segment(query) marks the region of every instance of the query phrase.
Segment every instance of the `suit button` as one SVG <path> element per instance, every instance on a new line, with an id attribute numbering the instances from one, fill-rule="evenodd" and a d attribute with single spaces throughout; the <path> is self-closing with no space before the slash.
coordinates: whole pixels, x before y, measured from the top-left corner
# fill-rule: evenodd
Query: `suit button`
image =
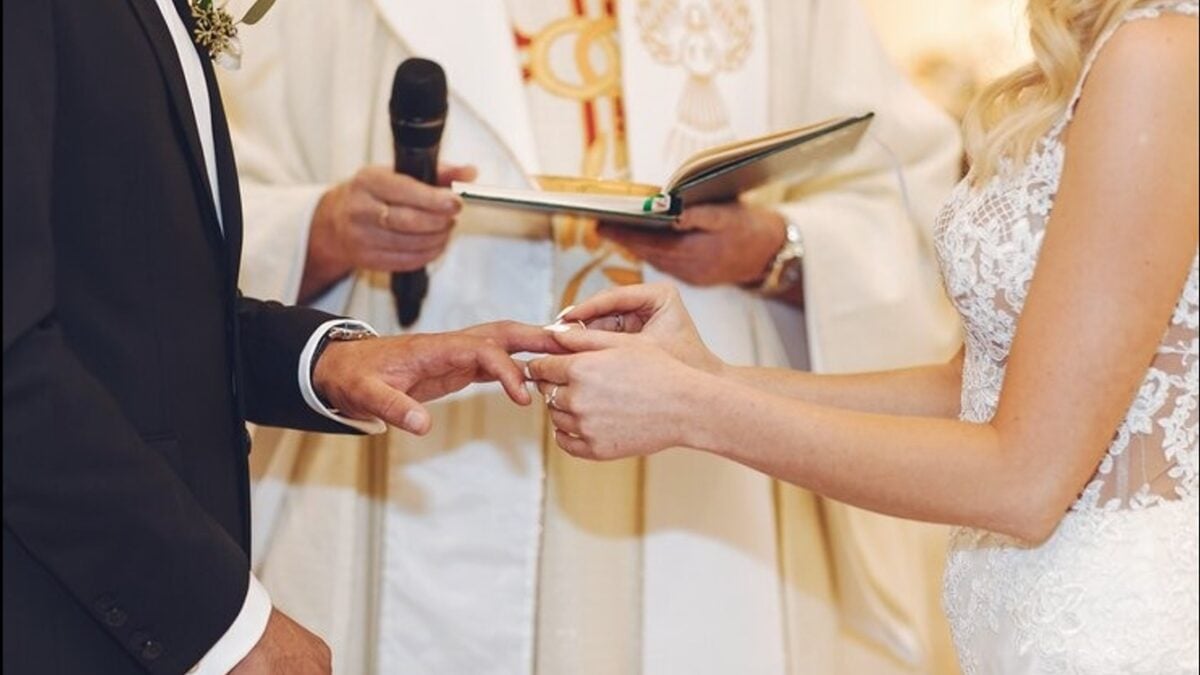
<path id="1" fill-rule="evenodd" d="M 126 622 L 128 617 L 126 612 L 118 607 L 115 606 L 108 609 L 104 616 L 104 620 L 106 624 L 112 627 L 118 627 L 123 626 Z"/>
<path id="2" fill-rule="evenodd" d="M 144 660 L 154 660 L 160 657 L 163 652 L 163 647 L 158 641 L 149 640 L 142 644 L 141 655 Z"/>

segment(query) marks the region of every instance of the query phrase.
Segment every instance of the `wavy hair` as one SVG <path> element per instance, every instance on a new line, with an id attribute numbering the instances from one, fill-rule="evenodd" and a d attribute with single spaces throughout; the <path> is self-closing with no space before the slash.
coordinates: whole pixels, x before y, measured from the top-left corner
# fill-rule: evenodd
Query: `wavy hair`
<path id="1" fill-rule="evenodd" d="M 977 185 L 999 173 L 1002 158 L 1019 165 L 1027 158 L 1034 145 L 1064 111 L 1069 102 L 1082 71 L 1085 59 L 1101 36 L 1120 21 L 1126 12 L 1139 5 L 1150 4 L 1145 0 L 1029 0 L 1027 10 L 1034 61 L 996 80 L 980 91 L 963 120 L 964 143 L 970 164 L 970 180 Z"/>

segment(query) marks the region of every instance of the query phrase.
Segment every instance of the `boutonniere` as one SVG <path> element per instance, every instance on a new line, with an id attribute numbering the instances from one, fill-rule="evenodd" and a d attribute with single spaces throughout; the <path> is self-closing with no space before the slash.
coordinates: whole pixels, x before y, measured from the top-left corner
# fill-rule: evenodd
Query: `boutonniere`
<path id="1" fill-rule="evenodd" d="M 193 38 L 197 44 L 207 50 L 213 61 L 227 70 L 236 70 L 240 67 L 242 51 L 240 41 L 237 35 L 237 26 L 241 24 L 252 25 L 258 22 L 273 5 L 275 0 L 225 0 L 218 4 L 213 0 L 188 0 L 191 13 L 195 23 Z M 251 5 L 243 12 L 239 10 L 247 4 Z M 238 15 L 242 16 L 237 21 L 233 17 Z"/>

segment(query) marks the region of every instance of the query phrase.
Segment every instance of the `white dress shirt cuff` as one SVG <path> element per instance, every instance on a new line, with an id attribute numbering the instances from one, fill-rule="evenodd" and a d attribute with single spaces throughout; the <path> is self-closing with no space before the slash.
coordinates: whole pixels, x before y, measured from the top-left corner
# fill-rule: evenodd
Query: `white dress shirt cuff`
<path id="1" fill-rule="evenodd" d="M 364 322 L 344 319 L 334 319 L 326 322 L 318 327 L 312 334 L 301 353 L 298 366 L 299 387 L 304 401 L 315 411 L 323 416 L 368 434 L 379 434 L 387 431 L 387 425 L 381 419 L 361 420 L 343 416 L 326 406 L 317 395 L 312 383 L 313 357 L 322 340 L 331 328 L 338 326 L 364 328 L 374 333 L 374 329 Z"/>
<path id="2" fill-rule="evenodd" d="M 264 634 L 272 609 L 270 596 L 264 587 L 251 572 L 245 601 L 239 613 L 225 633 L 209 650 L 196 665 L 188 671 L 188 675 L 225 675 L 248 655 Z"/>

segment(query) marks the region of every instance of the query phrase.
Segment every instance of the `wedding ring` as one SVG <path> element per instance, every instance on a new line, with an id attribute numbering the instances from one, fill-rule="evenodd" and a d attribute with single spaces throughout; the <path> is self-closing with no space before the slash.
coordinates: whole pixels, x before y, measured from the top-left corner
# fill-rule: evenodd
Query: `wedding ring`
<path id="1" fill-rule="evenodd" d="M 546 403 L 548 407 L 555 410 L 559 410 L 556 405 L 556 397 L 560 387 L 560 385 L 554 384 L 546 398 Z"/>
<path id="2" fill-rule="evenodd" d="M 389 206 L 385 203 L 381 203 L 380 208 L 378 221 L 381 228 L 389 228 L 388 221 L 390 210 Z"/>

